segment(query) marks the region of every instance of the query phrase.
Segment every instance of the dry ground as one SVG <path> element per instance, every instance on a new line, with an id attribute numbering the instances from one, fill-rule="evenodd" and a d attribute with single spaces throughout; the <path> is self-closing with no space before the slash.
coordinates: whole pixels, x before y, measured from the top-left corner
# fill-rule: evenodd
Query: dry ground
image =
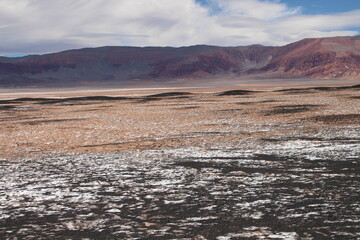
<path id="1" fill-rule="evenodd" d="M 170 90 L 150 92 L 130 92 L 114 98 L 73 99 L 68 97 L 57 100 L 53 98 L 35 99 L 43 96 L 0 102 L 0 158 L 18 158 L 33 156 L 39 154 L 101 152 L 124 150 L 171 149 L 188 147 L 211 148 L 224 144 L 229 147 L 234 147 L 263 139 L 274 138 L 283 135 L 291 136 L 300 134 L 311 138 L 319 132 L 331 126 L 360 126 L 360 92 L 358 88 L 337 90 L 310 90 L 245 92 L 240 95 L 221 96 L 221 89 L 188 89 L 163 96 L 150 96 L 154 94 L 165 93 Z M 251 148 L 252 144 L 246 144 Z"/>
<path id="2" fill-rule="evenodd" d="M 256 91 L 241 91 L 234 89 L 196 89 L 113 92 L 101 97 L 99 93 L 75 93 L 47 94 L 28 98 L 0 100 L 0 222 L 0 238 L 9 239 L 188 239 L 285 239 L 289 240 L 332 239 L 359 239 L 360 233 L 360 87 L 347 87 Z"/>

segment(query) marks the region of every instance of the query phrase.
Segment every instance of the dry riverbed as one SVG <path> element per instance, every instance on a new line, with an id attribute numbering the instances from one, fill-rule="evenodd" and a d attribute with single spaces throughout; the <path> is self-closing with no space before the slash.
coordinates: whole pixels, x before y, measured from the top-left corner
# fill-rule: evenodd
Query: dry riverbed
<path id="1" fill-rule="evenodd" d="M 54 98 L 47 97 L 0 100 L 0 239 L 242 239 L 360 239 L 360 87 L 352 87 L 297 89 L 278 91 L 249 91 L 206 89 L 187 89 L 174 92 L 162 91 L 103 96 Z"/>

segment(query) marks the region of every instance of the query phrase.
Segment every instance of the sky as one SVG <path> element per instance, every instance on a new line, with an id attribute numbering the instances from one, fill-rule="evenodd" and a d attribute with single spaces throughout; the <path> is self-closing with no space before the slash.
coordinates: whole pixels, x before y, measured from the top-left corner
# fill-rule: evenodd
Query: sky
<path id="1" fill-rule="evenodd" d="M 85 47 L 112 46 L 171 46 L 176 47 L 203 44 L 225 46 L 240 46 L 256 44 L 279 46 L 306 38 L 342 36 L 354 36 L 360 34 L 360 0 L 184 0 L 0 0 L 0 56 L 18 56 L 30 54 L 41 54 Z"/>

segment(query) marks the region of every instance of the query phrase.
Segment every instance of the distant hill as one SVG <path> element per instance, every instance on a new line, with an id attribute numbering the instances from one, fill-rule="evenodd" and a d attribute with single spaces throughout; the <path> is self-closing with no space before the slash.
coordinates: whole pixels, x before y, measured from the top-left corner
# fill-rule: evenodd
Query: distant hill
<path id="1" fill-rule="evenodd" d="M 128 83 L 141 84 L 151 80 L 165 83 L 170 80 L 187 81 L 192 79 L 219 78 L 226 76 L 238 77 L 251 76 L 260 76 L 270 78 L 289 78 L 298 77 L 328 79 L 360 79 L 360 37 L 336 37 L 334 38 L 322 38 L 306 39 L 280 47 L 271 47 L 259 45 L 254 45 L 242 47 L 222 47 L 202 45 L 176 48 L 168 47 L 110 47 L 88 48 L 43 55 L 34 55 L 16 58 L 0 57 L 0 86 L 72 86 L 92 84 L 120 83 L 124 82 Z"/>

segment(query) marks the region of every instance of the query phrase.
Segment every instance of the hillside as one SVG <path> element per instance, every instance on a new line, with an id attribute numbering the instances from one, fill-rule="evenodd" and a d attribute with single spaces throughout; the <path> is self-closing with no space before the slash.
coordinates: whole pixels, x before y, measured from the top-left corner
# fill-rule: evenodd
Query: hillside
<path id="1" fill-rule="evenodd" d="M 360 37 L 338 37 L 334 38 L 306 39 L 281 47 L 271 47 L 259 45 L 254 45 L 243 47 L 222 47 L 201 45 L 177 48 L 167 47 L 111 47 L 89 48 L 42 55 L 34 55 L 16 58 L 0 57 L 0 85 L 5 86 L 69 86 L 126 82 L 135 84 L 141 82 L 156 81 L 165 83 L 170 80 L 176 79 L 181 82 L 189 79 L 220 78 L 226 76 L 238 77 L 249 76 L 259 76 L 273 78 L 287 78 L 302 77 L 326 79 L 360 79 Z"/>

